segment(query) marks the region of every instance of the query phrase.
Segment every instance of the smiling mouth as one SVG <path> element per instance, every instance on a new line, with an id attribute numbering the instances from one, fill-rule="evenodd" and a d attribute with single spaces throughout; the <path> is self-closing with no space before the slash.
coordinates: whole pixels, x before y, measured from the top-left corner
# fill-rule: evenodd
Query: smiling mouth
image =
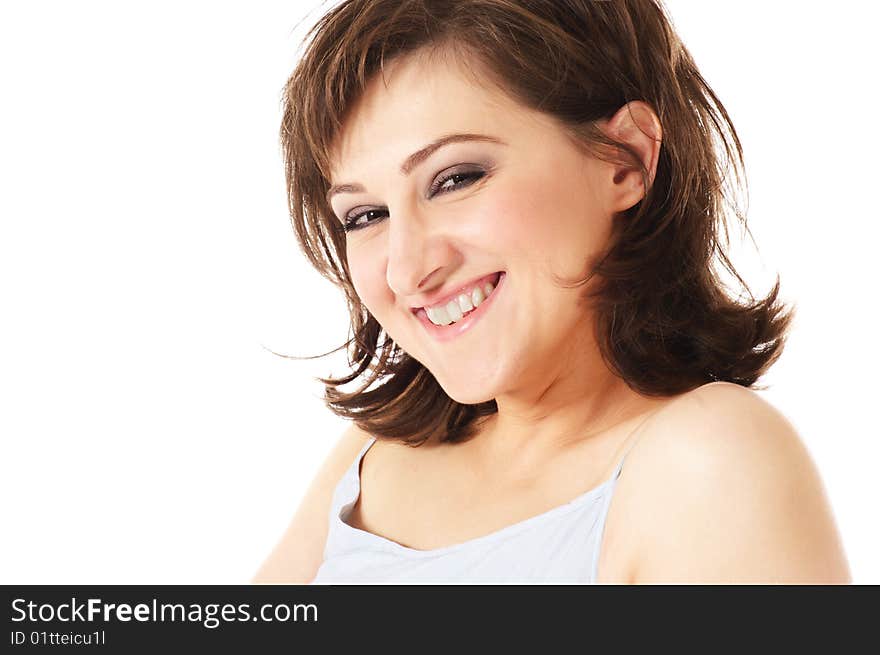
<path id="1" fill-rule="evenodd" d="M 452 296 L 448 302 L 441 304 L 436 304 L 411 310 L 422 322 L 436 329 L 441 329 L 457 325 L 479 309 L 485 303 L 491 298 L 506 273 L 501 271 L 483 277 L 469 287 L 463 289 L 457 294 Z"/>
<path id="2" fill-rule="evenodd" d="M 483 300 L 472 309 L 466 312 L 461 312 L 461 316 L 453 322 L 448 315 L 438 317 L 442 322 L 436 323 L 438 316 L 432 312 L 433 316 L 429 317 L 424 307 L 412 310 L 415 314 L 416 319 L 431 337 L 441 342 L 446 342 L 458 339 L 462 335 L 469 333 L 474 326 L 482 321 L 487 312 L 491 312 L 491 307 L 495 304 L 496 298 L 506 284 L 507 272 L 501 271 L 482 278 L 481 286 L 489 286 L 494 279 L 495 284 L 488 291 Z M 436 306 L 431 306 L 432 310 Z"/>

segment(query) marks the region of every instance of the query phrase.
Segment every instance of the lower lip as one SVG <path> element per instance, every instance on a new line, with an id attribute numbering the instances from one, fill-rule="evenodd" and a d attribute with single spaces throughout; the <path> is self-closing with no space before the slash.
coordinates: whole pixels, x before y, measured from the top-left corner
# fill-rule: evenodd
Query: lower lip
<path id="1" fill-rule="evenodd" d="M 502 272 L 493 292 L 480 305 L 461 320 L 446 326 L 437 326 L 429 320 L 423 308 L 416 315 L 429 334 L 437 340 L 443 342 L 454 339 L 471 329 L 487 312 L 491 307 L 502 288 L 507 274 Z"/>

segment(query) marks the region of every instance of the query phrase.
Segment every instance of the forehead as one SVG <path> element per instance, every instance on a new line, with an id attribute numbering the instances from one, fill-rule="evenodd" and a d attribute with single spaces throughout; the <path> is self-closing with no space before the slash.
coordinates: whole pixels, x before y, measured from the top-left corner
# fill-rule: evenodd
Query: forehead
<path id="1" fill-rule="evenodd" d="M 451 56 L 427 56 L 417 53 L 386 62 L 384 74 L 379 73 L 370 80 L 364 93 L 353 106 L 334 144 L 332 166 L 334 181 L 343 181 L 369 170 L 380 161 L 396 166 L 410 153 L 443 135 L 459 132 L 488 134 L 500 137 L 509 143 L 518 135 L 522 137 L 531 131 L 549 128 L 550 119 L 520 104 L 494 85 L 474 67 L 460 63 Z"/>

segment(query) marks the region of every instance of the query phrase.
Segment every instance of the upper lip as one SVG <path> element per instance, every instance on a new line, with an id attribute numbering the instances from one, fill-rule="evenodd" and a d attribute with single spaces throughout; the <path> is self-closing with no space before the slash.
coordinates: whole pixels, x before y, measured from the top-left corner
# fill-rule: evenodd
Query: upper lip
<path id="1" fill-rule="evenodd" d="M 412 307 L 411 310 L 414 314 L 424 307 L 440 305 L 444 305 L 458 297 L 461 293 L 474 287 L 478 282 L 485 281 L 491 281 L 490 279 L 500 275 L 504 271 L 497 271 L 490 274 L 484 274 L 474 278 L 467 282 L 452 287 L 453 291 L 441 290 L 424 296 L 422 305 Z"/>

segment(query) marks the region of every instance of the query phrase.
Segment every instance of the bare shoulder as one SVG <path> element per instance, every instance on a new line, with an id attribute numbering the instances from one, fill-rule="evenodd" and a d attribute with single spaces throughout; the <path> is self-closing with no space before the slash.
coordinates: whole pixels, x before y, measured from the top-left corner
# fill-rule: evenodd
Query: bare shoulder
<path id="1" fill-rule="evenodd" d="M 632 581 L 638 583 L 773 583 L 796 584 L 849 583 L 851 579 L 843 549 L 818 470 L 796 430 L 783 414 L 755 392 L 731 383 L 719 382 L 704 386 L 675 400 L 660 413 L 629 455 L 620 480 L 633 546 Z"/>
<path id="2" fill-rule="evenodd" d="M 321 563 L 329 525 L 328 518 L 334 489 L 343 475 L 371 436 L 353 424 L 346 429 L 328 455 L 307 489 L 301 502 L 286 530 L 273 550 L 253 578 L 252 583 L 288 583 L 305 584 L 312 581 Z"/>

